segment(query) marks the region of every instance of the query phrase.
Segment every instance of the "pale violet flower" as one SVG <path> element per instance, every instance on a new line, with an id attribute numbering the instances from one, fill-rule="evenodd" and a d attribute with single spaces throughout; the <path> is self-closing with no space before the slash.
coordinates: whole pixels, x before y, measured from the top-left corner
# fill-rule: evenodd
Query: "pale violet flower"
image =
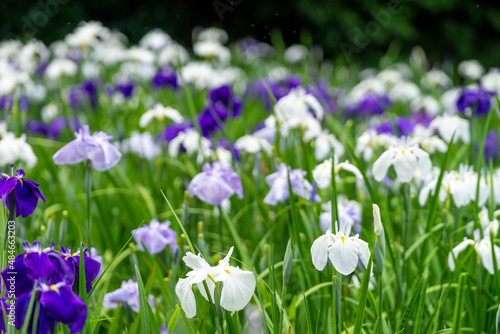
<path id="1" fill-rule="evenodd" d="M 312 170 L 313 177 L 319 189 L 325 189 L 331 186 L 332 178 L 332 158 L 326 160 L 314 168 L 313 172 Z M 335 168 L 334 173 L 336 176 L 341 170 L 345 170 L 349 172 L 354 174 L 357 180 L 361 180 L 363 178 L 361 173 L 357 167 L 351 164 L 347 161 L 340 163 L 338 161 L 338 157 L 336 154 L 334 157 L 335 164 Z"/>
<path id="2" fill-rule="evenodd" d="M 171 253 L 176 254 L 178 247 L 176 240 L 177 233 L 169 227 L 171 223 L 168 221 L 160 223 L 156 219 L 152 219 L 149 225 L 143 225 L 136 230 L 132 230 L 133 237 L 137 244 L 140 251 L 144 251 L 144 245 L 151 255 L 157 254 L 163 251 L 168 246 Z"/>
<path id="3" fill-rule="evenodd" d="M 161 122 L 166 119 L 170 119 L 175 123 L 179 124 L 184 122 L 184 119 L 180 113 L 180 112 L 173 108 L 168 106 L 166 107 L 161 104 L 156 104 L 153 109 L 149 110 L 142 115 L 139 120 L 139 124 L 142 128 L 146 127 L 149 123 L 155 119 Z"/>
<path id="4" fill-rule="evenodd" d="M 79 131 L 75 133 L 76 139 L 67 144 L 54 154 L 53 159 L 56 165 L 76 164 L 85 160 L 89 160 L 93 168 L 100 171 L 104 171 L 110 169 L 118 163 L 121 157 L 121 154 L 116 147 L 108 142 L 112 137 L 103 132 L 96 132 L 92 135 L 90 135 L 89 125 L 84 125 Z"/>
<path id="5" fill-rule="evenodd" d="M 412 145 L 407 142 L 407 140 L 401 140 L 398 145 L 392 147 L 385 151 L 373 165 L 372 171 L 375 179 L 380 182 L 386 175 L 390 166 L 394 167 L 398 180 L 403 183 L 410 182 L 418 169 L 424 174 L 431 171 L 432 164 L 428 153 L 419 148 L 418 145 Z"/>
<path id="6" fill-rule="evenodd" d="M 203 171 L 195 176 L 191 181 L 187 189 L 190 196 L 195 196 L 207 203 L 214 205 L 221 205 L 224 200 L 236 194 L 239 199 L 243 198 L 243 189 L 240 177 L 233 171 L 231 169 L 229 165 L 225 165 L 220 162 L 215 162 L 211 165 L 206 163 L 203 167 Z"/>
<path id="7" fill-rule="evenodd" d="M 361 233 L 361 204 L 353 200 L 349 200 L 346 196 L 341 194 L 342 195 L 338 195 L 337 205 L 338 209 L 339 220 L 344 223 L 354 228 L 354 233 L 357 234 Z M 328 202 L 321 205 L 322 209 L 325 210 L 319 217 L 320 228 L 324 234 L 328 231 L 332 231 L 332 215 L 331 208 L 332 210 L 331 202 Z"/>
<path id="8" fill-rule="evenodd" d="M 490 238 L 486 235 L 482 240 L 480 237 L 479 232 L 477 229 L 474 233 L 474 240 L 466 238 L 460 243 L 449 253 L 448 258 L 448 264 L 451 271 L 455 271 L 456 268 L 455 261 L 459 254 L 470 246 L 472 246 L 478 255 L 481 260 L 483 266 L 492 276 L 494 273 L 494 267 L 492 249 L 492 247 L 495 254 L 498 268 L 500 265 L 500 247 L 492 243 Z"/>
<path id="9" fill-rule="evenodd" d="M 340 230 L 336 222 L 336 233 L 334 234 L 329 231 L 324 235 L 315 240 L 311 248 L 312 261 L 315 268 L 320 271 L 324 270 L 329 260 L 340 274 L 347 275 L 351 274 L 356 268 L 360 260 L 366 269 L 370 256 L 370 252 L 368 243 L 360 239 L 358 235 L 350 237 L 350 225 L 340 222 Z"/>
<path id="10" fill-rule="evenodd" d="M 137 313 L 140 309 L 139 293 L 138 288 L 138 283 L 131 280 L 127 281 L 123 281 L 120 288 L 112 292 L 108 293 L 104 296 L 103 303 L 103 307 L 109 309 L 114 309 L 120 306 L 124 307 L 128 307 Z M 154 308 L 154 297 L 149 294 L 148 301 L 151 307 Z"/>
<path id="11" fill-rule="evenodd" d="M 182 258 L 186 265 L 193 270 L 187 273 L 187 277 L 179 279 L 175 289 L 176 294 L 187 317 L 192 319 L 196 314 L 196 302 L 194 294 L 191 287 L 196 284 L 203 297 L 208 300 L 208 297 L 203 282 L 207 284 L 208 289 L 211 296 L 211 300 L 214 301 L 215 284 L 223 283 L 220 299 L 220 306 L 229 311 L 238 311 L 243 309 L 249 302 L 254 292 L 256 284 L 255 276 L 253 272 L 241 270 L 237 267 L 230 266 L 229 261 L 234 248 L 232 246 L 229 252 L 224 259 L 220 261 L 218 265 L 214 267 L 210 266 L 200 255 L 195 255 L 189 252 Z"/>
<path id="12" fill-rule="evenodd" d="M 271 189 L 264 199 L 264 203 L 272 205 L 277 205 L 278 203 L 286 201 L 290 196 L 289 192 L 288 175 L 289 175 L 292 192 L 298 196 L 313 201 L 318 201 L 319 197 L 317 194 L 313 196 L 312 185 L 304 177 L 306 172 L 299 169 L 292 169 L 283 163 L 278 166 L 278 171 L 266 177 L 266 182 Z"/>

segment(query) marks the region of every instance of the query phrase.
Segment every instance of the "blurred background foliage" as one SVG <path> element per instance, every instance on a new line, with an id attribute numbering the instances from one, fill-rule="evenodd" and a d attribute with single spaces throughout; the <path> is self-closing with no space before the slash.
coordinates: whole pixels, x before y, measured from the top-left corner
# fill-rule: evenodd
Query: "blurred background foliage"
<path id="1" fill-rule="evenodd" d="M 273 29 L 280 28 L 287 45 L 300 42 L 306 45 L 322 45 L 326 58 L 344 60 L 341 47 L 342 42 L 358 48 L 349 59 L 360 62 L 365 66 L 374 66 L 389 48 L 397 54 L 407 56 L 414 45 L 423 46 L 431 63 L 446 59 L 454 62 L 475 58 L 488 67 L 497 66 L 500 55 L 500 8 L 497 1 L 431 0 L 408 1 L 402 0 L 359 0 L 349 1 L 327 0 L 290 0 L 285 2 L 264 0 L 188 0 L 169 1 L 158 0 L 1 0 L 0 5 L 0 33 L 3 38 L 25 37 L 33 32 L 35 37 L 47 43 L 62 38 L 76 27 L 80 21 L 99 20 L 109 27 L 117 29 L 127 35 L 133 44 L 149 30 L 156 27 L 162 28 L 177 40 L 187 46 L 191 45 L 191 32 L 195 26 L 216 26 L 227 30 L 231 40 L 252 36 L 260 40 L 270 42 Z M 398 13 L 393 14 L 377 28 L 375 12 L 388 11 L 390 5 L 398 7 Z M 359 49 L 354 42 L 372 21 L 372 33 Z"/>

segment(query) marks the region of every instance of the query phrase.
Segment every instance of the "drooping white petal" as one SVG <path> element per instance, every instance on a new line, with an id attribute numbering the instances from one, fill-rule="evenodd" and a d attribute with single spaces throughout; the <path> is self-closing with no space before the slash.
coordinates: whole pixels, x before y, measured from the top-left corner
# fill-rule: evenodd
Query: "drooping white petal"
<path id="1" fill-rule="evenodd" d="M 256 282 L 254 273 L 250 271 L 245 271 L 235 267 L 229 267 L 228 274 L 224 280 L 221 295 L 220 306 L 229 311 L 238 311 L 243 309 L 249 302 L 255 290 Z"/>
<path id="2" fill-rule="evenodd" d="M 474 245 L 474 241 L 469 239 L 464 239 L 464 241 L 463 241 L 454 248 L 453 249 L 449 254 L 448 259 L 448 264 L 451 271 L 455 271 L 455 263 L 454 259 L 463 251 L 470 245 Z"/>
<path id="3" fill-rule="evenodd" d="M 186 314 L 186 317 L 191 318 L 196 315 L 196 302 L 192 288 L 193 283 L 191 278 L 184 279 L 179 279 L 175 289 L 177 297 L 178 297 L 182 308 Z"/>
<path id="4" fill-rule="evenodd" d="M 328 259 L 328 250 L 330 246 L 334 243 L 334 235 L 327 231 L 327 233 L 321 236 L 314 241 L 311 247 L 311 251 L 312 261 L 316 269 L 321 271 L 325 269 Z"/>
<path id="5" fill-rule="evenodd" d="M 392 150 L 387 150 L 377 159 L 373 165 L 372 170 L 373 175 L 375 179 L 376 180 L 380 182 L 385 176 L 387 173 L 390 166 L 393 162 L 396 156 L 396 153 Z"/>
<path id="6" fill-rule="evenodd" d="M 484 268 L 492 275 L 494 274 L 493 255 L 492 254 L 492 244 L 489 240 L 485 239 L 480 241 L 476 248 L 478 254 L 481 259 Z"/>

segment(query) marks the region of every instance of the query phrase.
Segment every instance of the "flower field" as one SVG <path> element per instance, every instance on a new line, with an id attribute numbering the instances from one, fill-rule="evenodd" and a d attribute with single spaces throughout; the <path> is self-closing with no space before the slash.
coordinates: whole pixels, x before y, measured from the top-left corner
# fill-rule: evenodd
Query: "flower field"
<path id="1" fill-rule="evenodd" d="M 192 46 L 182 46 L 160 29 L 147 32 L 136 46 L 128 42 L 126 36 L 97 22 L 83 23 L 63 40 L 46 45 L 37 40 L 0 42 L 0 130 L 1 264 L 0 333 L 274 333 L 498 333 L 500 322 L 500 262 L 499 233 L 500 177 L 498 146 L 500 70 L 485 68 L 476 60 L 430 62 L 421 48 L 415 47 L 410 54 L 386 53 L 377 68 L 363 68 L 347 61 L 326 59 L 320 48 L 296 44 L 286 47 L 279 33 L 273 32 L 271 45 L 249 38 L 230 44 L 226 32 L 218 28 L 194 29 Z"/>

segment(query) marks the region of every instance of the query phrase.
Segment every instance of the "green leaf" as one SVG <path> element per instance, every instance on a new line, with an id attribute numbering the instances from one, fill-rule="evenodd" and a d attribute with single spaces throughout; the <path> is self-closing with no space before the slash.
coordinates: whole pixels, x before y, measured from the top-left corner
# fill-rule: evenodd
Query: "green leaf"
<path id="1" fill-rule="evenodd" d="M 354 330 L 353 333 L 356 334 L 360 334 L 362 330 L 362 326 L 364 318 L 365 307 L 367 298 L 369 282 L 372 269 L 373 259 L 373 253 L 370 257 L 369 263 L 363 274 L 363 284 L 361 288 L 361 296 L 358 307 L 357 312 Z"/>
<path id="2" fill-rule="evenodd" d="M 140 272 L 137 266 L 135 266 L 135 270 L 137 279 L 139 294 L 140 309 L 141 333 L 151 333 L 151 329 L 150 318 L 148 310 L 148 302 L 145 295 L 144 285 L 142 279 Z"/>
<path id="3" fill-rule="evenodd" d="M 397 333 L 401 332 L 404 330 L 407 323 L 411 314 L 417 303 L 417 301 L 419 297 L 422 290 L 423 282 L 422 283 L 422 278 L 420 278 L 412 293 L 412 295 L 409 303 L 403 315 L 397 328 Z"/>

